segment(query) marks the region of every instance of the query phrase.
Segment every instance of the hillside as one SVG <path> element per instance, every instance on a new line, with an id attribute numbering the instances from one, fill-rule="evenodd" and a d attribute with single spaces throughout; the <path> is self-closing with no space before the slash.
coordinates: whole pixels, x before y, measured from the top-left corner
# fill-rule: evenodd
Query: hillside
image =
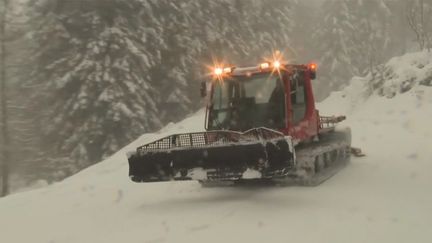
<path id="1" fill-rule="evenodd" d="M 368 157 L 353 159 L 351 164 L 335 176 L 318 187 L 228 188 L 201 188 L 197 182 L 176 182 L 149 184 L 135 184 L 129 181 L 126 152 L 142 144 L 171 133 L 203 130 L 203 110 L 181 122 L 169 125 L 157 133 L 146 134 L 108 159 L 64 181 L 42 189 L 13 195 L 0 200 L 0 238 L 3 242 L 62 243 L 105 242 L 234 242 L 329 242 L 333 243 L 360 242 L 400 243 L 411 242 L 431 242 L 430 227 L 432 223 L 432 178 L 430 174 L 432 167 L 432 88 L 422 84 L 422 71 L 418 71 L 411 90 L 398 92 L 390 98 L 379 91 L 369 92 L 363 84 L 370 81 L 370 77 L 352 79 L 352 84 L 342 91 L 334 94 L 320 105 L 321 114 L 348 114 L 348 119 L 344 125 L 351 125 L 353 132 L 353 143 L 364 150 Z M 407 59 L 420 61 L 421 53 L 393 59 L 386 65 L 392 74 L 379 87 L 385 87 L 401 83 L 412 68 Z M 432 57 L 428 54 L 427 58 L 422 59 L 424 73 L 431 69 Z"/>

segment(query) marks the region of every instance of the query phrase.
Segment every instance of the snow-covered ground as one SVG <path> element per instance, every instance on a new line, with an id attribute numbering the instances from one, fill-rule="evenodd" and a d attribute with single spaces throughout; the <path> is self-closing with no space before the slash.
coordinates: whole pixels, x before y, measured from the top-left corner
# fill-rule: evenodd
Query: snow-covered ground
<path id="1" fill-rule="evenodd" d="M 335 93 L 320 105 L 321 114 L 347 114 L 349 118 L 345 123 L 351 126 L 353 131 L 353 143 L 364 150 L 368 157 L 353 159 L 351 164 L 335 176 L 318 187 L 209 188 L 201 188 L 197 182 L 177 182 L 146 184 L 134 184 L 129 179 L 126 152 L 142 144 L 172 133 L 203 130 L 203 111 L 177 124 L 171 124 L 158 133 L 145 135 L 105 161 L 82 172 L 60 183 L 41 189 L 12 195 L 0 200 L 0 241 L 10 243 L 21 242 L 25 243 L 138 242 L 148 243 L 171 242 L 322 242 L 338 243 L 355 242 L 403 243 L 408 242 L 432 242 L 432 87 L 416 85 L 413 89 L 390 99 L 376 95 L 366 98 L 362 94 L 361 79 L 354 79 L 353 84 L 344 91 Z"/>

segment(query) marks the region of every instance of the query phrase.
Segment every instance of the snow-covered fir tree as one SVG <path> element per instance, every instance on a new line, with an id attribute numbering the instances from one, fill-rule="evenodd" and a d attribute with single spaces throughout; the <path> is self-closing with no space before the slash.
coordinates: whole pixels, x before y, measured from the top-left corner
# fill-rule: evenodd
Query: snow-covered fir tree
<path id="1" fill-rule="evenodd" d="M 71 1 L 49 0 L 34 0 L 29 2 L 38 14 L 32 19 L 33 31 L 28 35 L 36 48 L 32 58 L 32 70 L 25 87 L 33 87 L 30 110 L 34 110 L 34 123 L 40 127 L 41 140 L 40 157 L 51 170 L 60 171 L 59 178 L 66 176 L 98 161 L 114 152 L 143 133 L 152 131 L 167 122 L 179 119 L 199 106 L 198 91 L 199 83 L 208 71 L 205 65 L 211 65 L 213 58 L 220 60 L 224 59 L 232 63 L 256 63 L 263 54 L 270 54 L 272 50 L 291 46 L 290 33 L 293 25 L 291 1 L 276 0 L 270 5 L 263 0 L 245 1 L 240 0 L 202 1 L 184 0 L 180 1 L 156 0 L 152 1 L 134 0 L 83 0 Z"/>
<path id="2" fill-rule="evenodd" d="M 142 3 L 138 1 L 81 0 L 83 1 L 50 1 L 42 6 L 46 12 L 39 23 L 40 29 L 32 34 L 33 40 L 38 43 L 38 49 L 35 55 L 35 67 L 30 84 L 42 86 L 34 95 L 35 105 L 44 108 L 40 113 L 38 121 L 41 125 L 44 138 L 42 151 L 46 151 L 46 156 L 52 159 L 55 169 L 62 165 L 67 173 L 72 173 L 116 151 L 145 131 L 159 128 L 162 124 L 158 116 L 157 98 L 161 95 L 153 86 L 149 73 L 150 68 L 157 64 L 157 48 L 151 48 L 146 40 L 152 38 L 151 31 L 145 31 L 145 24 L 138 17 L 144 9 Z"/>
<path id="3" fill-rule="evenodd" d="M 368 1 L 356 0 L 329 0 L 324 3 L 321 12 L 321 20 L 316 29 L 313 36 L 317 51 L 320 55 L 319 62 L 322 75 L 320 79 L 323 81 L 318 84 L 319 96 L 324 97 L 332 90 L 338 89 L 345 84 L 353 76 L 358 75 L 362 75 L 371 70 L 388 57 L 389 50 L 393 44 L 390 31 L 392 12 L 389 6 L 390 1 L 386 0 L 372 0 Z"/>
<path id="4" fill-rule="evenodd" d="M 1 16 L 4 21 L 4 35 L 0 35 L 0 39 L 4 42 L 5 49 L 4 53 L 0 52 L 1 55 L 5 55 L 5 63 L 0 63 L 0 69 L 4 68 L 4 80 L 6 89 L 4 91 L 6 100 L 4 108 L 6 112 L 5 115 L 0 115 L 1 120 L 5 119 L 7 124 L 7 129 L 8 145 L 6 145 L 0 140 L 0 147 L 8 150 L 8 161 L 4 158 L 0 158 L 2 165 L 3 159 L 8 165 L 11 177 L 9 181 L 11 191 L 14 189 L 14 183 L 17 172 L 26 167 L 25 161 L 34 158 L 28 155 L 38 153 L 34 146 L 37 142 L 34 135 L 34 127 L 29 115 L 26 106 L 28 99 L 21 86 L 27 70 L 25 65 L 29 55 L 29 49 L 24 37 L 29 28 L 27 14 L 23 11 L 25 4 L 23 1 L 1 1 L 1 4 L 7 3 L 7 9 L 0 5 L 0 10 Z"/>

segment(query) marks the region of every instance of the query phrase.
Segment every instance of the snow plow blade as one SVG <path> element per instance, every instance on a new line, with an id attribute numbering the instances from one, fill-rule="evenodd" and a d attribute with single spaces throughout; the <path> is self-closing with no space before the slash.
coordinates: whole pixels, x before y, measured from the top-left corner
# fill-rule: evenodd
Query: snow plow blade
<path id="1" fill-rule="evenodd" d="M 154 182 L 176 180 L 222 181 L 233 181 L 249 179 L 274 178 L 286 176 L 295 165 L 291 139 L 276 131 L 264 128 L 256 128 L 243 133 L 228 131 L 214 131 L 172 135 L 142 146 L 128 155 L 129 165 L 129 176 L 133 182 Z"/>

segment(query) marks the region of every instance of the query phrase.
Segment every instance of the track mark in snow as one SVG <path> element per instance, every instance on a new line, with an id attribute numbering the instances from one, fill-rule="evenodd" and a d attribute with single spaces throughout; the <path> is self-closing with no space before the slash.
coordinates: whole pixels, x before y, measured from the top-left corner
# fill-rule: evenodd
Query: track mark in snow
<path id="1" fill-rule="evenodd" d="M 117 196 L 115 200 L 115 203 L 119 203 L 123 198 L 123 190 L 119 189 L 117 193 Z"/>
<path id="2" fill-rule="evenodd" d="M 165 232 L 169 232 L 170 230 L 170 228 L 166 221 L 163 221 L 162 223 L 163 229 L 164 227 Z"/>
<path id="3" fill-rule="evenodd" d="M 228 218 L 233 216 L 235 214 L 235 210 L 233 210 L 229 212 L 224 215 L 224 218 Z"/>
<path id="4" fill-rule="evenodd" d="M 417 153 L 413 153 L 411 154 L 410 154 L 406 157 L 409 159 L 413 160 L 417 160 L 418 158 L 418 154 Z"/>
<path id="5" fill-rule="evenodd" d="M 157 238 L 145 241 L 145 243 L 159 243 L 166 242 L 166 238 L 164 237 L 161 237 Z"/>
<path id="6" fill-rule="evenodd" d="M 360 211 L 360 207 L 356 206 L 352 206 L 354 207 L 351 207 L 347 210 L 351 213 L 356 213 Z"/>
<path id="7" fill-rule="evenodd" d="M 399 218 L 395 217 L 393 217 L 389 219 L 392 221 L 390 222 L 397 223 L 399 222 Z"/>
<path id="8" fill-rule="evenodd" d="M 209 228 L 211 226 L 208 224 L 203 224 L 205 225 L 194 226 L 189 228 L 189 230 L 193 232 L 194 231 L 199 231 L 204 230 Z"/>
<path id="9" fill-rule="evenodd" d="M 94 190 L 94 187 L 91 185 L 86 185 L 81 188 L 81 189 L 83 192 L 92 191 Z"/>

